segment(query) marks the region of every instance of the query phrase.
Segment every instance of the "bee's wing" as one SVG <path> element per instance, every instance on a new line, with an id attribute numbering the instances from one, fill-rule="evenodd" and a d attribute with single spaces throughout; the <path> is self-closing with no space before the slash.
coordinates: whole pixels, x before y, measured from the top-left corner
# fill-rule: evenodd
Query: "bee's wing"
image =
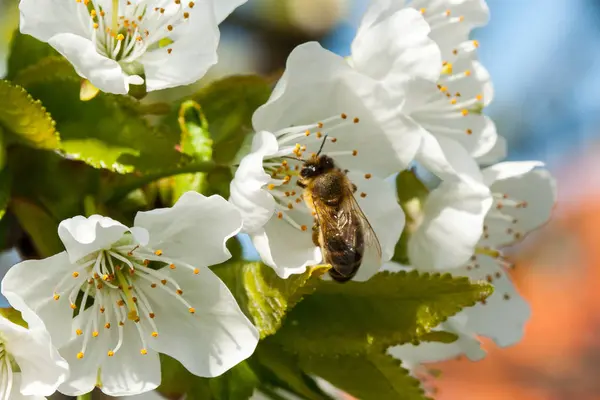
<path id="1" fill-rule="evenodd" d="M 356 201 L 349 185 L 340 206 L 337 210 L 332 211 L 330 206 L 325 204 L 317 198 L 313 197 L 313 202 L 322 236 L 331 241 L 338 241 L 336 247 L 357 249 L 363 246 L 362 260 L 361 264 L 365 262 L 381 264 L 381 247 L 378 239 L 369 222 Z M 348 263 L 332 264 L 335 271 L 331 271 L 331 275 L 337 280 L 343 281 L 350 279 L 356 274 L 358 266 L 353 265 L 353 260 L 348 260 Z M 324 259 L 329 262 L 332 255 L 329 251 L 328 246 L 321 243 L 321 247 Z"/>
<path id="2" fill-rule="evenodd" d="M 381 245 L 377 236 L 370 223 L 360 207 L 350 187 L 347 190 L 346 200 L 343 209 L 347 209 L 349 214 L 353 214 L 351 216 L 359 221 L 362 228 L 364 240 L 364 246 L 365 252 L 363 256 L 363 265 L 370 263 L 376 263 L 377 265 L 381 265 L 382 253 Z"/>

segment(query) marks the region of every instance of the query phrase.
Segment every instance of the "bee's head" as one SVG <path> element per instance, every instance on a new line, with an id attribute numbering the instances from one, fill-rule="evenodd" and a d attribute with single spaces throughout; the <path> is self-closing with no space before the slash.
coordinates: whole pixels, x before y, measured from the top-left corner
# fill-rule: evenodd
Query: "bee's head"
<path id="1" fill-rule="evenodd" d="M 306 161 L 303 167 L 300 172 L 300 176 L 303 178 L 312 178 L 327 172 L 335 168 L 335 164 L 332 158 L 325 155 L 316 156 Z"/>

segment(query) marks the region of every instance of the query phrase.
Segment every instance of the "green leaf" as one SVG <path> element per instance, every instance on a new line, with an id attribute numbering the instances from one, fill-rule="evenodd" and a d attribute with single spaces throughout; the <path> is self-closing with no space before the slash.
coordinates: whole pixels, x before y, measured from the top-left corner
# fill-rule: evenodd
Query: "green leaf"
<path id="1" fill-rule="evenodd" d="M 238 302 L 251 318 L 258 329 L 262 338 L 274 334 L 280 327 L 285 316 L 304 296 L 313 292 L 320 281 L 320 276 L 328 269 L 323 267 L 310 268 L 303 274 L 292 275 L 286 279 L 279 278 L 273 269 L 261 263 L 229 263 L 214 270 L 229 286 L 236 295 Z"/>
<path id="2" fill-rule="evenodd" d="M 38 62 L 18 71 L 16 76 L 11 80 L 16 84 L 26 88 L 33 86 L 40 83 L 56 81 L 65 81 L 78 83 L 82 80 L 75 72 L 71 64 L 66 59 L 61 56 L 49 56 L 39 60 Z"/>
<path id="3" fill-rule="evenodd" d="M 27 145 L 42 149 L 57 149 L 59 146 L 59 137 L 55 127 L 55 123 L 50 115 L 39 101 L 34 100 L 23 88 L 11 85 L 8 81 L 0 81 L 0 124 L 8 134 Z"/>
<path id="4" fill-rule="evenodd" d="M 462 309 L 484 299 L 492 293 L 492 287 L 485 282 L 471 282 L 465 278 L 454 278 L 448 274 L 443 275 L 401 271 L 397 273 L 382 272 L 376 275 L 367 282 L 350 282 L 343 284 L 332 282 L 320 282 L 314 294 L 308 296 L 287 315 L 285 322 L 276 334 L 264 340 L 261 346 L 278 346 L 278 350 L 294 357 L 292 365 L 298 365 L 303 372 L 320 376 L 342 389 L 361 399 L 393 399 L 422 400 L 424 396 L 417 381 L 411 377 L 399 366 L 399 362 L 385 354 L 389 346 L 411 342 L 416 344 L 424 340 L 452 341 L 454 337 L 445 333 L 431 333 L 433 328 Z"/>
<path id="5" fill-rule="evenodd" d="M 241 400 L 249 399 L 259 383 L 258 378 L 246 360 L 242 362 L 220 376 L 209 379 L 195 376 L 185 369 L 179 362 L 168 356 L 160 354 L 162 378 L 161 385 L 156 390 L 168 399 L 180 399 L 184 394 L 187 400 L 218 400 L 222 399 Z"/>
<path id="6" fill-rule="evenodd" d="M 71 69 L 70 73 L 63 61 L 64 72 L 58 74 L 50 73 L 40 80 L 21 78 L 28 83 L 27 88 L 33 96 L 41 100 L 52 115 L 66 145 L 62 149 L 66 157 L 81 160 L 97 168 L 102 168 L 121 173 L 135 170 L 146 173 L 175 168 L 191 161 L 189 157 L 176 150 L 178 140 L 173 140 L 163 132 L 149 123 L 143 116 L 144 108 L 137 100 L 123 96 L 100 93 L 89 101 L 80 101 L 81 80 Z M 60 61 L 43 58 L 29 69 L 43 68 L 48 62 L 58 66 Z"/>
<path id="7" fill-rule="evenodd" d="M 199 105 L 192 101 L 187 101 L 181 104 L 178 118 L 181 132 L 180 146 L 183 153 L 188 155 L 198 161 L 202 162 L 211 160 L 213 151 L 213 142 L 211 138 L 206 119 Z M 208 182 L 207 174 L 203 173 L 197 173 L 193 174 L 182 174 L 174 177 L 172 204 L 176 202 L 182 194 L 191 190 L 207 194 Z"/>
<path id="8" fill-rule="evenodd" d="M 44 258 L 58 253 L 64 249 L 63 245 L 58 236 L 58 222 L 40 207 L 31 202 L 17 198 L 13 198 L 10 205 L 11 210 L 17 218 L 20 224 L 30 237 L 39 255 Z"/>
<path id="9" fill-rule="evenodd" d="M 449 274 L 444 275 L 402 271 L 397 273 L 381 272 L 366 282 L 349 282 L 342 285 L 335 282 L 322 282 L 314 294 L 305 298 L 288 316 L 286 322 L 275 336 L 282 345 L 294 352 L 317 354 L 349 354 L 363 351 L 374 346 L 384 349 L 390 346 L 409 342 L 418 343 L 421 336 L 429 332 L 436 326 L 465 307 L 471 306 L 489 296 L 493 289 L 487 282 L 478 282 L 472 283 L 466 278 L 454 278 Z"/>
<path id="10" fill-rule="evenodd" d="M 281 387 L 302 397 L 309 400 L 324 400 L 331 398 L 322 392 L 322 391 L 311 377 L 303 371 L 298 362 L 297 358 L 293 355 L 284 351 L 279 345 L 269 340 L 265 340 L 260 342 L 253 356 L 263 369 L 261 376 L 264 384 L 277 387 Z"/>
<path id="11" fill-rule="evenodd" d="M 11 184 L 11 176 L 8 169 L 4 168 L 0 173 L 0 219 L 4 218 L 9 202 L 10 198 Z"/>
<path id="12" fill-rule="evenodd" d="M 21 312 L 9 307 L 7 308 L 0 308 L 0 315 L 1 315 L 5 318 L 16 324 L 24 327 L 27 328 L 28 326 L 27 322 L 23 320 L 21 313 Z"/>
<path id="13" fill-rule="evenodd" d="M 406 216 L 406 223 L 405 228 L 400 238 L 395 247 L 394 256 L 391 260 L 405 265 L 410 264 L 408 253 L 408 242 L 412 232 L 416 229 L 418 225 L 423 204 L 428 195 L 428 190 L 423 183 L 419 180 L 414 171 L 410 170 L 405 170 L 397 175 L 396 180 L 397 195 L 400 204 Z"/>
<path id="14" fill-rule="evenodd" d="M 356 354 L 344 354 L 337 357 L 332 357 L 313 355 L 302 358 L 301 365 L 304 369 L 323 378 L 335 386 L 362 400 L 381 400 L 385 399 L 396 400 L 422 400 L 426 398 L 418 380 L 409 375 L 408 371 L 401 367 L 401 362 L 388 355 L 375 352 L 367 352 Z"/>
<path id="15" fill-rule="evenodd" d="M 17 30 L 14 34 L 12 39 L 8 62 L 8 66 L 7 79 L 12 80 L 23 70 L 32 65 L 49 56 L 61 56 L 51 46 L 34 38 L 31 36 L 21 33 Z"/>
<path id="16" fill-rule="evenodd" d="M 69 140 L 62 141 L 62 150 L 67 154 L 69 158 L 82 161 L 93 167 L 107 169 L 121 173 L 128 173 L 134 171 L 134 166 L 122 164 L 119 160 L 123 155 L 130 155 L 138 158 L 140 154 L 139 150 L 128 147 L 111 146 L 101 140 L 93 139 Z"/>
<path id="17" fill-rule="evenodd" d="M 214 160 L 219 164 L 228 164 L 235 158 L 247 135 L 253 132 L 252 125 L 252 116 L 255 110 L 267 101 L 272 90 L 270 81 L 262 77 L 249 75 L 250 76 L 232 76 L 214 82 L 203 88 L 189 99 L 200 105 L 210 127 L 211 136 L 214 141 Z M 171 115 L 166 121 L 170 126 L 172 131 L 178 131 L 177 115 Z"/>

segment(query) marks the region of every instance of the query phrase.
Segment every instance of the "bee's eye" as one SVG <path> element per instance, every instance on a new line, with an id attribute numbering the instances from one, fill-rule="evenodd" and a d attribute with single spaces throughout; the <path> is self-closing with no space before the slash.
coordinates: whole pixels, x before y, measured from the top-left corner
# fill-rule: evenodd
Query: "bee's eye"
<path id="1" fill-rule="evenodd" d="M 300 172 L 301 177 L 305 178 L 317 175 L 317 170 L 316 166 L 312 165 L 307 165 L 309 166 L 304 167 Z"/>

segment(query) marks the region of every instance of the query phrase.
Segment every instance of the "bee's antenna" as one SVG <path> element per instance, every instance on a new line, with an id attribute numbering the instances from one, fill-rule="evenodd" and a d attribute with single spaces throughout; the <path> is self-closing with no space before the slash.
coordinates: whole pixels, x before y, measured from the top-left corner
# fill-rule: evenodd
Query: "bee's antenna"
<path id="1" fill-rule="evenodd" d="M 286 156 L 280 156 L 279 158 L 289 159 L 297 161 L 304 163 L 306 163 L 306 160 L 305 160 L 298 158 Z"/>
<path id="2" fill-rule="evenodd" d="M 317 153 L 317 158 L 320 155 L 325 143 L 328 136 L 329 135 L 325 135 L 323 139 L 323 142 L 322 142 L 320 147 Z"/>

